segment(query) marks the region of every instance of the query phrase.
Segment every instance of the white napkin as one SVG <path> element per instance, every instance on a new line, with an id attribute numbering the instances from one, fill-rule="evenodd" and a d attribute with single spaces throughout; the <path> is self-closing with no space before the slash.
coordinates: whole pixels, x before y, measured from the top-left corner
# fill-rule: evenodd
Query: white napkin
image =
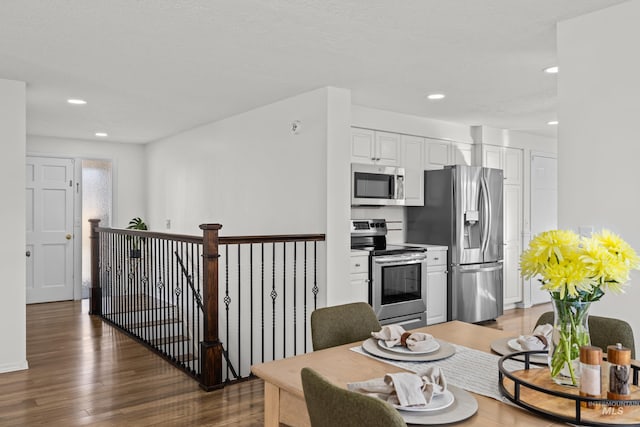
<path id="1" fill-rule="evenodd" d="M 549 324 L 543 324 L 536 327 L 531 335 L 522 335 L 518 337 L 517 342 L 521 345 L 522 349 L 527 351 L 538 350 L 543 350 L 548 348 L 548 345 L 552 338 L 553 326 Z"/>
<path id="2" fill-rule="evenodd" d="M 395 405 L 404 406 L 412 406 L 425 405 L 431 402 L 433 396 L 442 393 L 446 390 L 446 381 L 440 367 L 432 366 L 420 373 L 416 374 L 405 372 L 388 374 L 383 378 L 377 378 L 361 382 L 351 383 L 347 384 L 348 389 L 379 398 Z"/>
<path id="3" fill-rule="evenodd" d="M 383 326 L 379 332 L 372 332 L 373 338 L 384 340 L 386 345 L 390 347 L 398 345 L 402 345 L 402 338 L 404 334 L 410 334 L 405 337 L 405 344 L 408 349 L 412 351 L 422 351 L 430 349 L 432 345 L 433 336 L 429 334 L 417 332 L 411 333 L 407 333 L 403 327 L 398 325 L 390 325 L 386 326 Z"/>

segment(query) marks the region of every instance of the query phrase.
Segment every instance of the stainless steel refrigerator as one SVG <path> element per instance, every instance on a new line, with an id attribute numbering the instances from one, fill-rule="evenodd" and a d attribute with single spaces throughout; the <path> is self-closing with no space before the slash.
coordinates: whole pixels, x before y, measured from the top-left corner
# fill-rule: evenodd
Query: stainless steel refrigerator
<path id="1" fill-rule="evenodd" d="M 411 243 L 447 245 L 448 249 L 448 302 L 447 312 L 448 320 L 459 320 L 473 323 L 494 319 L 503 314 L 503 170 L 471 166 L 453 165 L 440 170 L 425 171 L 424 190 L 425 207 L 407 207 L 406 240 Z"/>

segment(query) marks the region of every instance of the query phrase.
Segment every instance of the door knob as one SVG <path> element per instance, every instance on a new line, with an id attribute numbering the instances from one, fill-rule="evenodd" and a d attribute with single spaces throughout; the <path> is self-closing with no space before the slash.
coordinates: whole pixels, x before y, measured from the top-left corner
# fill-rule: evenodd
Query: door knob
<path id="1" fill-rule="evenodd" d="M 66 240 L 71 240 L 72 236 L 71 234 L 68 234 L 65 236 Z"/>
<path id="2" fill-rule="evenodd" d="M 26 253 L 26 257 L 30 257 L 31 255 L 31 251 L 27 250 Z"/>

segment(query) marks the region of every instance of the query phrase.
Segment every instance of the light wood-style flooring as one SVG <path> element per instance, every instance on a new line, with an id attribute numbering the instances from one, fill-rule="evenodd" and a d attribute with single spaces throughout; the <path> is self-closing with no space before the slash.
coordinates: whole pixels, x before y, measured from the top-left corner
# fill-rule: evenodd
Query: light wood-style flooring
<path id="1" fill-rule="evenodd" d="M 263 384 L 261 380 L 251 380 L 208 393 L 201 390 L 195 381 L 144 347 L 95 317 L 88 315 L 88 302 L 71 302 L 27 305 L 27 354 L 30 370 L 0 374 L 0 426 L 68 426 L 175 425 L 258 426 L 263 424 Z M 510 310 L 496 321 L 484 325 L 520 334 L 531 331 L 539 315 L 551 309 L 549 304 L 527 309 Z"/>

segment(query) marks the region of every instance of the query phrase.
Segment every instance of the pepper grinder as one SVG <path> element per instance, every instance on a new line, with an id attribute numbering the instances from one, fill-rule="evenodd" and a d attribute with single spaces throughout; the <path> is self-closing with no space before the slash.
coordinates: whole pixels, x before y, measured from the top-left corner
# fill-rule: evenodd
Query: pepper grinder
<path id="1" fill-rule="evenodd" d="M 607 394 L 607 399 L 618 400 L 630 399 L 630 367 L 631 353 L 630 349 L 623 347 L 621 343 L 607 347 L 607 358 L 610 365 L 609 370 L 609 388 Z"/>

